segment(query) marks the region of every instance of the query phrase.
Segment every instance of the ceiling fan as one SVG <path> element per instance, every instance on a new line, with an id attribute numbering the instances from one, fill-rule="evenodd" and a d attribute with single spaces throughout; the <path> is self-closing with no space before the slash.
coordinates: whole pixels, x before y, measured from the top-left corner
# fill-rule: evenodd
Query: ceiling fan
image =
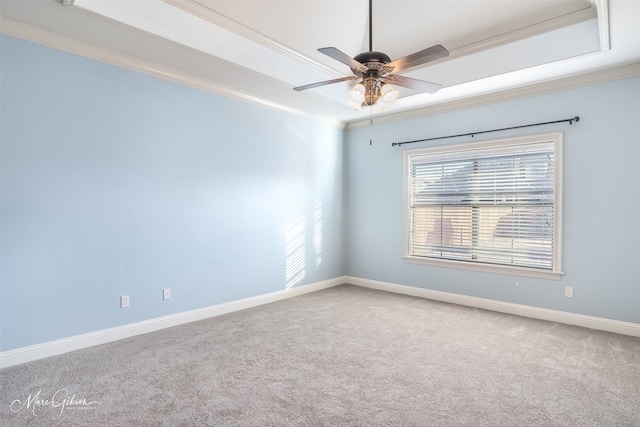
<path id="1" fill-rule="evenodd" d="M 436 93 L 442 86 L 439 84 L 393 74 L 411 68 L 449 56 L 449 51 L 441 45 L 436 45 L 393 61 L 385 53 L 373 51 L 372 42 L 372 29 L 373 25 L 372 12 L 372 0 L 369 0 L 369 51 L 358 54 L 353 58 L 334 47 L 319 48 L 318 51 L 350 67 L 354 75 L 316 83 L 295 87 L 294 90 L 301 91 L 335 83 L 353 80 L 362 80 L 349 91 L 349 106 L 360 109 L 363 104 L 370 106 L 376 105 L 378 110 L 388 109 L 399 95 L 398 91 L 390 85 L 390 83 L 427 93 Z"/>

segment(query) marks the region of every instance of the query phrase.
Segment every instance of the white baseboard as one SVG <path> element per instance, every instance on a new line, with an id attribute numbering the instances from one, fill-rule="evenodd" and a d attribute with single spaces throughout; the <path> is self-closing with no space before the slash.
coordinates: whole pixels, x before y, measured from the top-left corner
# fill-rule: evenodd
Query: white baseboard
<path id="1" fill-rule="evenodd" d="M 11 350 L 0 353 L 0 368 L 4 368 L 89 347 L 192 322 L 266 304 L 347 283 L 359 286 L 440 301 L 516 315 L 633 336 L 640 337 L 640 324 L 626 322 L 516 304 L 415 287 L 348 276 L 342 276 L 336 278 L 298 287 L 221 304 L 130 324 L 80 335 Z"/>
<path id="2" fill-rule="evenodd" d="M 391 292 L 472 307 L 510 314 L 555 322 L 632 336 L 640 337 L 640 324 L 565 312 L 481 298 L 409 286 L 348 276 L 344 278 L 347 283 L 363 287 Z"/>
<path id="3" fill-rule="evenodd" d="M 89 347 L 110 342 L 183 324 L 266 304 L 339 285 L 347 282 L 343 276 L 311 284 L 212 306 L 188 311 L 121 326 L 52 341 L 7 351 L 0 353 L 0 368 L 4 368 Z"/>

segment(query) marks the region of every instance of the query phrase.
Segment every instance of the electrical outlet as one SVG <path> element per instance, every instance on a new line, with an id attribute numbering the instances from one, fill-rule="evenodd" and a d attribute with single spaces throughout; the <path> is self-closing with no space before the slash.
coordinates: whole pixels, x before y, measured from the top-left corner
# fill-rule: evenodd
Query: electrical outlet
<path id="1" fill-rule="evenodd" d="M 574 297 L 573 296 L 573 288 L 571 287 L 565 287 L 565 297 L 570 298 Z"/>
<path id="2" fill-rule="evenodd" d="M 167 300 L 171 298 L 171 290 L 169 288 L 165 288 L 164 290 L 163 288 L 163 300 Z"/>
<path id="3" fill-rule="evenodd" d="M 121 308 L 125 308 L 129 307 L 129 296 L 127 295 L 125 296 L 121 296 L 120 301 L 120 306 Z"/>

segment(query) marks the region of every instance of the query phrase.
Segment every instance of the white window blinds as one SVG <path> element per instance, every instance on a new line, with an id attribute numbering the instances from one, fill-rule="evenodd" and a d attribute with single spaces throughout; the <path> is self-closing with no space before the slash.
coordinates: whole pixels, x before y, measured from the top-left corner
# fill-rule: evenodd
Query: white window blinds
<path id="1" fill-rule="evenodd" d="M 558 169 L 555 140 L 542 137 L 540 141 L 506 141 L 500 141 L 406 152 L 408 211 L 408 256 L 540 269 L 554 271 L 559 269 L 557 252 L 560 235 L 556 227 L 560 210 L 557 204 Z"/>

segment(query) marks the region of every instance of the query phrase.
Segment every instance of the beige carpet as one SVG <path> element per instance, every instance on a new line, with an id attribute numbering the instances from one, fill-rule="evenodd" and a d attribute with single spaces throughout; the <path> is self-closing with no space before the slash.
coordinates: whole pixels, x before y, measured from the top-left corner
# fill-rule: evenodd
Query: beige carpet
<path id="1" fill-rule="evenodd" d="M 442 303 L 346 285 L 251 309 L 1 370 L 0 425 L 128 426 L 197 426 L 459 426 L 640 426 L 640 339 Z"/>

